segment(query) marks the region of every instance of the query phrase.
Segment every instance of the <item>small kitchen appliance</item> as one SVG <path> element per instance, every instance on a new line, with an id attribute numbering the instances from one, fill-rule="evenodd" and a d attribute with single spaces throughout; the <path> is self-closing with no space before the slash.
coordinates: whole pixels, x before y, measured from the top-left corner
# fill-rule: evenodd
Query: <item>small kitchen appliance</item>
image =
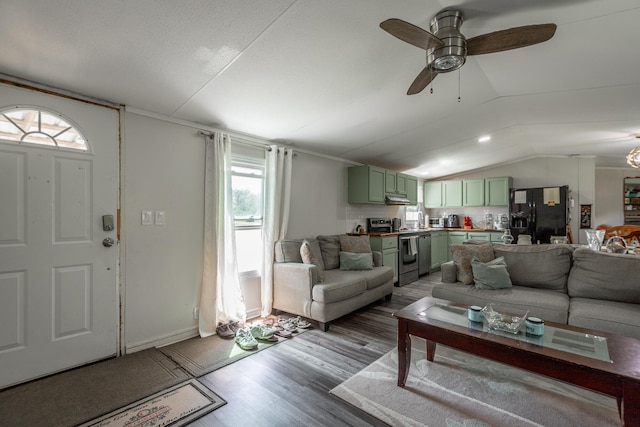
<path id="1" fill-rule="evenodd" d="M 506 214 L 498 214 L 497 219 L 495 225 L 497 230 L 503 230 L 509 227 L 509 222 L 508 215 Z"/>
<path id="2" fill-rule="evenodd" d="M 450 214 L 447 218 L 446 223 L 446 227 L 449 228 L 460 228 L 459 226 L 459 222 L 458 215 L 454 214 Z"/>
<path id="3" fill-rule="evenodd" d="M 441 217 L 435 217 L 433 218 L 429 218 L 429 222 L 428 223 L 430 228 L 444 228 L 445 224 L 445 219 Z"/>
<path id="4" fill-rule="evenodd" d="M 388 233 L 393 232 L 392 219 L 388 218 L 367 218 L 366 222 L 367 224 L 367 233 Z"/>
<path id="5" fill-rule="evenodd" d="M 393 218 L 392 221 L 392 231 L 396 232 L 400 230 L 401 226 L 401 218 Z"/>

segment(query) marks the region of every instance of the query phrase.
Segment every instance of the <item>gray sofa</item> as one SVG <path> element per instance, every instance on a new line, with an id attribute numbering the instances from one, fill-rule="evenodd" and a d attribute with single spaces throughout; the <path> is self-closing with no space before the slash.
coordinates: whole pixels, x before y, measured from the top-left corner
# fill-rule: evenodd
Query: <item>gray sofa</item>
<path id="1" fill-rule="evenodd" d="M 442 282 L 434 286 L 432 296 L 468 305 L 485 305 L 493 302 L 496 309 L 517 314 L 530 310 L 529 315 L 556 322 L 628 336 L 640 339 L 640 256 L 613 254 L 593 251 L 585 247 L 574 248 L 570 245 L 535 245 L 529 246 L 492 244 L 495 257 L 504 257 L 513 287 L 501 289 L 479 289 L 473 284 L 464 284 L 458 280 L 462 263 L 450 261 L 442 265 Z"/>
<path id="2" fill-rule="evenodd" d="M 321 253 L 318 257 L 322 266 L 304 263 L 300 252 L 303 240 L 282 240 L 275 243 L 275 261 L 273 271 L 273 309 L 301 316 L 317 321 L 323 331 L 328 330 L 329 322 L 364 306 L 383 298 L 391 299 L 393 289 L 393 268 L 382 265 L 382 253 L 372 250 L 374 268 L 365 270 L 340 270 L 340 234 L 330 236 L 319 236 L 315 239 L 307 239 L 313 247 L 318 248 Z M 318 281 L 319 266 L 324 270 L 324 281 Z"/>

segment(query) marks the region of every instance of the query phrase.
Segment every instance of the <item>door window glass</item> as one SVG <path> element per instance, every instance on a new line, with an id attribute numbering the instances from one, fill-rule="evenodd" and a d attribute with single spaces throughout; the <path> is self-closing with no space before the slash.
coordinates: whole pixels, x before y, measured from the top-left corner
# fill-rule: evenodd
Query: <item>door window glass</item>
<path id="1" fill-rule="evenodd" d="M 25 143 L 50 147 L 84 151 L 88 151 L 87 141 L 80 130 L 67 119 L 55 112 L 25 107 L 17 107 L 0 112 L 0 139 L 20 143 Z"/>

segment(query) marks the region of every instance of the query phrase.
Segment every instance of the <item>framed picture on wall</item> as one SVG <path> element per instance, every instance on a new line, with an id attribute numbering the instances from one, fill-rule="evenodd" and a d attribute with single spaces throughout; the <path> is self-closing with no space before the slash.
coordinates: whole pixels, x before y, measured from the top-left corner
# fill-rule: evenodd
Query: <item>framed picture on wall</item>
<path id="1" fill-rule="evenodd" d="M 583 229 L 587 229 L 591 228 L 591 206 L 593 205 L 581 205 L 580 212 L 580 228 Z"/>

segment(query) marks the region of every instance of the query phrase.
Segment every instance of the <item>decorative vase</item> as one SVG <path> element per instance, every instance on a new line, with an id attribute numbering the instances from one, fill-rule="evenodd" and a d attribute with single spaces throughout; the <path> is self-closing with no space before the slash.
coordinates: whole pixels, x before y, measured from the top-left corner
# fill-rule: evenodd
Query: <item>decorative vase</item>
<path id="1" fill-rule="evenodd" d="M 587 229 L 585 231 L 587 238 L 588 247 L 593 250 L 597 252 L 601 251 L 601 247 L 604 237 L 605 230 L 601 230 Z"/>
<path id="2" fill-rule="evenodd" d="M 511 234 L 510 229 L 505 229 L 504 233 L 501 237 L 502 240 L 504 244 L 512 244 L 512 243 L 514 239 L 512 235 Z"/>

